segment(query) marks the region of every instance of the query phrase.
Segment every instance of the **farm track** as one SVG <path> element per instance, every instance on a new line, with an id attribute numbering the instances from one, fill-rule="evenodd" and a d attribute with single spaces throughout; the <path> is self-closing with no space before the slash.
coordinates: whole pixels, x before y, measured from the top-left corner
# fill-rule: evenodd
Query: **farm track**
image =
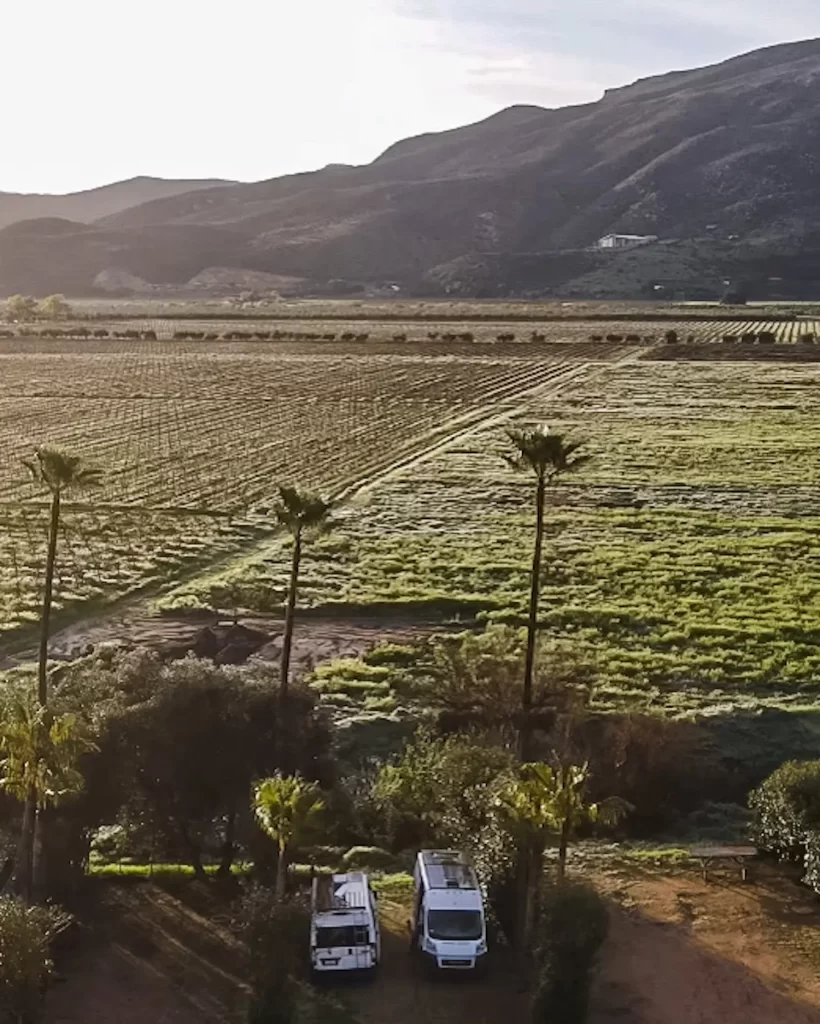
<path id="1" fill-rule="evenodd" d="M 532 375 L 532 368 L 528 367 L 514 376 L 512 381 L 491 391 L 487 397 L 491 403 L 458 415 L 419 438 L 419 444 L 388 463 L 377 459 L 363 474 L 329 493 L 335 502 L 352 502 L 402 473 L 418 466 L 471 437 L 527 413 L 533 399 L 548 400 L 579 381 L 590 381 L 607 369 L 637 360 L 643 352 L 634 346 L 621 351 L 618 359 L 578 363 L 571 362 L 550 366 L 547 374 L 531 387 L 520 388 Z M 239 544 L 225 555 L 197 565 L 189 572 L 178 574 L 171 583 L 146 586 L 121 598 L 112 600 L 97 614 L 69 619 L 53 636 L 53 646 L 57 649 L 82 647 L 86 635 L 99 638 L 101 625 L 111 620 L 120 630 L 128 620 L 148 618 L 151 602 L 203 576 L 215 576 L 246 563 L 275 554 L 285 541 L 270 535 L 246 544 Z M 5 659 L 0 661 L 0 668 L 28 660 L 33 654 L 33 629 L 30 634 L 19 635 L 14 642 L 5 646 Z M 506 403 L 499 411 L 498 402 Z"/>

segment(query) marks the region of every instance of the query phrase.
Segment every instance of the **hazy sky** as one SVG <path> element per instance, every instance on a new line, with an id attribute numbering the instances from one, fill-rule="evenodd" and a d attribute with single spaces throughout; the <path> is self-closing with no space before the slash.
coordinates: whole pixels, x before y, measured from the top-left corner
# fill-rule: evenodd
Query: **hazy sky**
<path id="1" fill-rule="evenodd" d="M 0 94 L 4 98 L 0 191 L 70 191 L 140 174 L 256 180 L 336 162 L 365 163 L 399 138 L 474 121 L 515 102 L 555 106 L 598 99 L 604 90 L 648 74 L 709 63 L 759 46 L 820 35 L 820 0 L 336 0 L 0 0 L 4 44 L 0 70 Z"/>

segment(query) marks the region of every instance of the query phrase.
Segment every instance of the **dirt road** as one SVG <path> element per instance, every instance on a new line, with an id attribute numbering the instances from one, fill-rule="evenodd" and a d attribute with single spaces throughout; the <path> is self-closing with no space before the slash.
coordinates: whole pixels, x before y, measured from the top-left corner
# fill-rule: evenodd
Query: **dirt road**
<path id="1" fill-rule="evenodd" d="M 589 871 L 611 903 L 611 932 L 601 958 L 589 1024 L 820 1024 L 820 902 L 775 867 L 762 867 L 746 885 L 730 872 L 720 873 L 707 885 L 693 869 L 619 867 Z M 245 995 L 235 941 L 217 924 L 151 885 L 114 889 L 104 940 L 60 965 L 66 978 L 51 990 L 46 1024 L 233 1024 L 242 1020 Z M 409 953 L 407 901 L 384 894 L 381 900 L 385 954 L 380 972 L 372 983 L 334 985 L 330 991 L 345 1007 L 351 1024 L 527 1024 L 529 996 L 513 956 L 495 949 L 488 978 L 426 976 Z"/>
<path id="2" fill-rule="evenodd" d="M 409 949 L 409 917 L 406 905 L 382 899 L 380 908 L 383 932 L 383 961 L 376 979 L 372 983 L 343 990 L 343 996 L 358 1024 L 496 1024 L 527 1021 L 527 997 L 520 984 L 521 978 L 510 957 L 502 951 L 495 951 L 491 970 L 486 978 L 446 975 L 434 978 L 428 976 Z"/>

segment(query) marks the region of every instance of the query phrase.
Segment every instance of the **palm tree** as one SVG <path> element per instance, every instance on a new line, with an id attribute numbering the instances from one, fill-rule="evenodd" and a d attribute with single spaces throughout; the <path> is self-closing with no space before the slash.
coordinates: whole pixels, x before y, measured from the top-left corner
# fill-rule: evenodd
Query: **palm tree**
<path id="1" fill-rule="evenodd" d="M 502 820 L 528 855 L 527 888 L 522 926 L 524 948 L 528 947 L 532 934 L 543 867 L 544 853 L 548 842 L 553 836 L 558 838 L 558 854 L 557 873 L 560 881 L 565 880 L 568 846 L 581 826 L 597 822 L 615 825 L 629 808 L 627 803 L 617 798 L 611 798 L 598 804 L 587 802 L 587 787 L 590 776 L 589 765 L 562 765 L 555 768 L 543 763 L 526 763 L 521 766 L 517 775 L 499 795 L 497 804 Z"/>
<path id="2" fill-rule="evenodd" d="M 37 447 L 32 459 L 22 461 L 35 481 L 51 493 L 51 513 L 41 625 L 38 667 L 38 701 L 44 707 L 48 700 L 48 688 L 47 667 L 49 634 L 62 496 L 70 492 L 87 490 L 100 485 L 101 471 L 85 464 L 81 457 L 72 455 L 50 447 Z"/>
<path id="3" fill-rule="evenodd" d="M 316 819 L 326 806 L 318 787 L 297 776 L 286 776 L 278 773 L 258 783 L 254 791 L 254 808 L 257 821 L 265 833 L 278 844 L 278 860 L 276 882 L 276 899 L 281 900 L 285 893 L 289 852 L 301 843 L 316 824 Z"/>
<path id="4" fill-rule="evenodd" d="M 37 824 L 40 812 L 81 791 L 85 780 L 76 768 L 79 756 L 96 748 L 73 715 L 67 714 L 56 717 L 38 701 L 15 703 L 0 724 L 0 751 L 4 755 L 0 763 L 0 787 L 24 804 L 24 817 L 21 835 L 19 877 L 23 894 L 30 903 L 38 876 L 37 863 L 39 852 L 37 838 Z"/>
<path id="5" fill-rule="evenodd" d="M 540 582 L 546 497 L 548 487 L 556 484 L 563 475 L 575 472 L 590 461 L 590 456 L 576 454 L 584 442 L 568 442 L 563 434 L 551 432 L 546 425 L 529 430 L 513 429 L 507 431 L 507 436 L 515 450 L 513 455 L 505 457 L 505 461 L 516 471 L 532 471 L 536 477 L 536 531 L 532 565 L 526 654 L 522 703 L 522 725 L 520 733 L 521 760 L 525 762 L 530 758 L 529 743 L 531 731 L 530 718 L 533 696 L 533 685 L 540 590 Z"/>
<path id="6" fill-rule="evenodd" d="M 283 704 L 287 695 L 297 592 L 303 539 L 305 535 L 322 533 L 329 529 L 328 517 L 332 506 L 318 496 L 302 493 L 291 487 L 279 487 L 280 500 L 274 508 L 276 519 L 291 533 L 293 541 L 292 565 L 287 600 L 281 659 L 280 686 L 280 698 Z"/>

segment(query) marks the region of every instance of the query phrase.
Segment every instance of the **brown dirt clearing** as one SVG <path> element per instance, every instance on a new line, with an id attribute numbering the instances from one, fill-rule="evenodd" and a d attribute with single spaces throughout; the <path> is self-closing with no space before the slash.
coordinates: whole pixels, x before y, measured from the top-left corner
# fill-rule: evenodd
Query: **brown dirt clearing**
<path id="1" fill-rule="evenodd" d="M 761 865 L 746 885 L 731 871 L 718 871 L 707 885 L 696 870 L 635 866 L 621 863 L 588 870 L 612 903 L 611 934 L 603 951 L 589 1024 L 820 1024 L 820 902 L 776 867 Z M 182 903 L 151 884 L 112 886 L 102 921 L 59 964 L 64 979 L 51 987 L 45 1024 L 144 1024 L 230 1024 L 241 1021 L 245 995 L 237 944 L 208 913 L 209 887 Z M 384 893 L 381 904 L 384 938 L 383 965 L 372 984 L 339 984 L 331 988 L 358 1024 L 502 1024 L 527 1021 L 529 996 L 515 958 L 507 950 L 493 950 L 489 977 L 428 978 L 409 951 L 407 901 Z"/>
<path id="2" fill-rule="evenodd" d="M 810 892 L 795 883 L 773 866 L 759 865 L 749 883 L 741 883 L 736 871 L 718 871 L 705 884 L 697 871 L 631 868 L 607 875 L 603 887 L 612 900 L 611 932 L 602 957 L 591 1024 L 619 1021 L 638 1024 L 820 1024 L 820 905 Z"/>

